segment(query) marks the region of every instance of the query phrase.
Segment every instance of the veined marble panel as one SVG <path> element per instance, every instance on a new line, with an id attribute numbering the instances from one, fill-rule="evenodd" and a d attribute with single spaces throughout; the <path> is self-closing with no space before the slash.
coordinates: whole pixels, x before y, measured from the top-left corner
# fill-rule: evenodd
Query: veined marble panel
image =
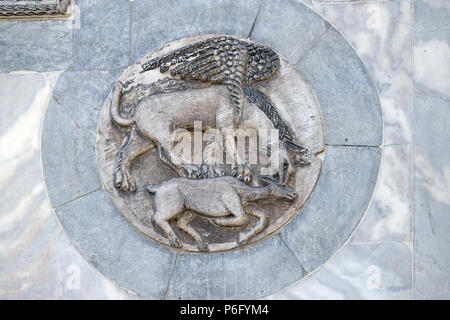
<path id="1" fill-rule="evenodd" d="M 353 238 L 356 242 L 375 241 L 412 241 L 412 179 L 411 175 L 412 165 L 412 53 L 411 44 L 412 4 L 410 0 L 393 0 L 391 1 L 381 1 L 363 2 L 356 4 L 347 3 L 333 4 L 315 2 L 311 6 L 324 16 L 343 33 L 346 38 L 353 46 L 369 70 L 378 90 L 383 117 L 383 141 L 384 155 L 380 173 L 380 179 L 371 205 L 365 217 Z"/>
<path id="2" fill-rule="evenodd" d="M 93 266 L 88 264 L 72 246 L 53 213 L 46 195 L 40 169 L 40 135 L 41 123 L 55 83 L 60 73 L 21 73 L 23 74 L 0 75 L 0 133 L 0 157 L 4 164 L 0 173 L 0 200 L 2 204 L 0 208 L 0 263 L 2 267 L 0 273 L 0 299 L 55 299 L 60 298 L 69 299 L 108 298 L 121 299 L 125 297 L 134 298 L 101 275 Z"/>
<path id="3" fill-rule="evenodd" d="M 269 299 L 394 299 L 411 299 L 411 251 L 409 246 L 395 242 L 382 242 L 380 243 L 352 243 L 345 246 L 327 263 L 321 267 L 317 271 L 293 285 L 269 297 Z"/>
<path id="4" fill-rule="evenodd" d="M 427 1 L 415 0 L 414 7 L 414 170 L 414 299 L 450 299 L 450 164 L 450 149 L 448 145 L 450 138 L 450 27 L 450 2 L 443 0 L 431 0 Z"/>

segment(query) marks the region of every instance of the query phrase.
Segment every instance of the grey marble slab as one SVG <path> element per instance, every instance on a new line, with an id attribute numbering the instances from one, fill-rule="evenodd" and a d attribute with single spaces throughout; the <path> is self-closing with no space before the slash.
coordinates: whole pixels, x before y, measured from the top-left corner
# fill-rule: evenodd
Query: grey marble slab
<path id="1" fill-rule="evenodd" d="M 132 4 L 132 43 L 131 47 L 132 53 L 132 62 L 136 62 L 147 54 L 167 43 L 179 39 L 204 34 L 225 34 L 248 37 L 258 11 L 260 0 L 248 0 L 244 1 L 222 0 L 211 1 L 193 0 L 188 1 L 180 0 L 169 0 L 165 1 L 151 0 L 134 0 Z"/>
<path id="2" fill-rule="evenodd" d="M 279 236 L 274 236 L 263 242 L 245 249 L 225 253 L 204 255 L 198 254 L 178 253 L 174 271 L 168 288 L 167 299 L 243 299 L 265 297 L 301 278 L 302 274 L 301 266 L 283 242 Z"/>
<path id="3" fill-rule="evenodd" d="M 449 79 L 450 61 L 450 26 L 448 22 L 450 17 L 450 4 L 446 1 L 424 1 L 414 0 L 414 112 L 414 239 L 414 298 L 419 299 L 450 299 L 450 293 L 450 196 L 450 181 L 449 177 L 450 167 L 450 151 L 448 144 L 450 137 L 450 83 Z"/>
<path id="4" fill-rule="evenodd" d="M 13 126 L 21 117 L 24 114 L 28 112 L 30 108 L 36 100 L 36 96 L 47 88 L 49 90 L 47 76 L 43 74 L 20 74 L 13 75 L 5 74 L 0 76 L 1 115 L 0 120 L 0 134 L 6 134 L 7 130 Z"/>
<path id="5" fill-rule="evenodd" d="M 349 4 L 329 5 L 317 2 L 314 7 L 342 33 L 355 49 L 367 68 L 378 90 L 383 117 L 383 144 L 388 145 L 411 144 L 412 130 L 412 47 L 411 43 L 412 5 L 410 0 L 392 0 L 394 1 L 361 2 L 356 5 Z"/>
<path id="6" fill-rule="evenodd" d="M 356 145 L 379 146 L 382 142 L 382 118 L 376 89 L 365 67 L 356 53 L 336 29 L 330 28 L 326 33 L 304 57 L 296 63 L 297 68 L 311 86 L 317 97 L 322 110 L 325 124 L 325 139 L 327 145 Z"/>
<path id="7" fill-rule="evenodd" d="M 73 63 L 73 36 L 72 23 L 63 19 L 61 20 L 0 20 L 0 62 L 0 73 L 7 73 L 13 71 L 22 70 L 43 72 L 48 71 L 60 71 L 65 70 L 71 67 Z"/>
<path id="8" fill-rule="evenodd" d="M 353 242 L 395 241 L 403 242 L 412 240 L 412 178 L 411 145 L 392 145 L 384 147 L 382 164 L 380 170 L 380 175 L 378 184 L 374 194 L 373 199 L 366 215 L 352 238 Z"/>
<path id="9" fill-rule="evenodd" d="M 272 295 L 269 299 L 351 299 L 355 300 L 368 299 L 384 299 L 388 300 L 399 299 L 411 299 L 411 251 L 409 246 L 396 242 L 382 242 L 378 243 L 367 243 L 349 244 L 344 247 L 326 264 L 321 267 L 314 273 L 291 286 Z"/>
<path id="10" fill-rule="evenodd" d="M 41 177 L 40 162 L 39 135 L 40 126 L 52 87 L 57 78 L 56 74 L 22 74 L 20 75 L 0 75 L 0 149 L 0 159 L 3 164 L 0 176 L 0 243 L 2 247 L 0 251 L 0 299 L 29 298 L 38 296 L 45 297 L 53 297 L 56 290 L 56 280 L 54 276 L 56 269 L 54 261 L 57 248 L 58 225 L 50 210 Z"/>
<path id="11" fill-rule="evenodd" d="M 448 144 L 450 137 L 449 125 L 450 119 L 450 97 L 438 94 L 417 83 L 415 83 L 414 118 L 414 208 L 414 294 L 416 299 L 450 299 L 450 190 L 450 151 Z"/>
<path id="12" fill-rule="evenodd" d="M 85 196 L 57 209 L 56 213 L 61 223 L 72 242 L 82 253 L 84 257 L 101 272 L 119 285 L 148 298 L 157 299 L 162 298 L 167 288 L 169 277 L 172 271 L 176 253 L 170 249 L 160 246 L 151 240 L 143 236 L 125 220 L 113 205 L 104 191 L 100 190 Z"/>
<path id="13" fill-rule="evenodd" d="M 333 4 L 351 4 L 368 3 L 381 2 L 396 1 L 394 0 L 310 0 L 314 3 Z M 402 1 L 404 0 L 399 0 Z"/>
<path id="14" fill-rule="evenodd" d="M 91 145 L 95 145 L 96 140 L 97 122 L 103 103 L 117 78 L 122 71 L 81 71 L 79 72 L 66 72 L 62 73 L 53 92 L 53 96 L 50 102 L 49 108 L 57 106 L 61 106 L 67 115 L 72 121 L 75 126 Z"/>
<path id="15" fill-rule="evenodd" d="M 39 129 L 31 119 L 42 119 L 44 108 L 28 110 L 27 106 L 44 97 L 41 75 L 1 75 L 9 78 L 0 85 L 0 108 L 7 117 L 0 117 L 1 142 L 11 141 L 0 145 L 19 152 L 12 158 L 4 161 L 0 176 L 0 184 L 9 188 L 0 188 L 8 205 L 0 209 L 1 243 L 9 249 L 0 255 L 0 264 L 5 272 L 0 274 L 0 298 L 135 298 L 121 290 L 117 284 L 103 276 L 74 249 L 52 215 L 51 209 L 43 198 L 43 187 L 38 185 L 40 170 L 35 166 L 40 143 L 32 137 L 39 137 Z M 324 5 L 321 13 L 342 31 L 363 58 L 374 78 L 381 95 L 381 104 L 385 117 L 385 144 L 393 146 L 385 147 L 385 171 L 381 172 L 378 194 L 382 196 L 377 202 L 377 192 L 373 201 L 376 219 L 365 218 L 374 228 L 363 228 L 368 232 L 357 237 L 357 241 L 378 239 L 401 240 L 403 224 L 406 220 L 404 202 L 391 202 L 390 193 L 399 201 L 405 194 L 400 186 L 405 169 L 398 160 L 408 159 L 406 141 L 408 124 L 405 103 L 410 95 L 407 84 L 410 79 L 404 67 L 409 63 L 405 42 L 409 37 L 410 21 L 406 19 L 411 1 L 399 0 L 352 4 Z M 401 244 L 380 244 L 376 250 L 369 244 L 351 243 L 338 252 L 337 256 L 316 272 L 289 288 L 289 298 L 392 298 L 407 297 L 407 276 L 411 271 L 407 251 Z M 448 194 L 448 185 L 444 168 L 440 153 L 426 151 L 415 152 L 418 183 L 415 204 L 422 210 L 416 218 L 416 253 L 415 264 L 416 298 L 446 297 L 449 264 L 444 253 L 449 247 L 445 233 L 447 208 L 445 198 Z M 448 42 L 442 40 L 448 33 L 440 22 L 448 7 L 447 0 L 416 2 L 414 11 L 428 19 L 415 27 L 424 37 L 416 35 L 415 60 L 423 62 L 415 64 L 416 87 L 419 95 L 415 99 L 423 99 L 424 106 L 447 105 L 448 82 L 444 76 Z M 439 150 L 444 147 L 430 135 L 437 132 L 448 132 L 441 125 L 429 132 L 424 126 L 418 134 L 425 135 L 420 146 Z M 432 127 L 446 117 L 445 108 L 439 108 L 439 113 L 420 113 L 415 120 L 425 117 Z M 29 61 L 30 53 L 12 45 L 11 49 L 16 58 L 19 69 Z M 70 286 L 77 266 L 80 268 L 81 288 Z M 148 17 L 148 11 L 141 14 L 143 25 Z M 389 217 L 387 213 L 396 211 L 403 214 Z M 71 88 L 71 81 L 66 80 L 65 90 Z M 0 73 L 18 69 L 5 69 L 0 66 Z M 93 136 L 88 135 L 83 141 L 89 143 Z M 70 117 L 83 117 L 75 112 Z M 386 118 L 386 110 L 393 110 Z M 427 5 L 434 10 L 429 14 Z M 316 0 L 314 9 L 320 8 Z M 365 249 L 352 249 L 363 245 Z M 58 97 L 66 98 L 66 92 Z M 425 215 L 429 210 L 431 219 Z M 93 81 L 88 86 L 97 86 Z M 64 110 L 68 115 L 72 110 Z M 91 128 L 90 123 L 83 128 Z"/>
<path id="16" fill-rule="evenodd" d="M 282 230 L 281 236 L 307 272 L 311 272 L 330 258 L 333 253 L 345 243 L 361 220 L 370 202 L 377 179 L 381 155 L 381 149 L 374 147 L 333 147 L 327 146 L 325 153 L 325 159 L 321 174 L 313 192 L 303 208 L 293 221 Z"/>
<path id="17" fill-rule="evenodd" d="M 55 88 L 47 110 L 42 130 L 42 149 L 46 151 L 42 153 L 42 161 L 44 176 L 50 201 L 53 207 L 55 207 L 99 188 L 101 184 L 98 175 L 95 152 L 96 127 L 101 105 L 106 97 L 114 81 L 114 73 L 108 72 L 67 72 L 62 74 Z"/>
<path id="18" fill-rule="evenodd" d="M 87 0 L 76 0 L 75 3 L 77 10 L 77 19 L 74 29 L 74 70 L 115 70 L 125 68 L 129 62 L 130 36 L 130 2 L 122 0 L 97 1 Z"/>
<path id="19" fill-rule="evenodd" d="M 0 203 L 0 242 L 3 247 L 0 253 L 0 299 L 99 299 L 103 298 L 120 299 L 132 299 L 136 297 L 122 290 L 83 259 L 70 242 L 61 227 L 48 201 L 41 173 L 40 152 L 39 146 L 41 123 L 54 85 L 58 78 L 59 73 L 50 73 L 16 74 L 0 75 L 0 112 L 3 116 L 0 120 L 0 158 L 3 164 L 0 176 Z"/>
<path id="20" fill-rule="evenodd" d="M 410 0 L 395 0 L 393 1 L 361 2 L 356 5 L 350 3 L 335 5 L 331 5 L 315 2 L 314 8 L 342 32 L 366 65 L 374 81 L 379 93 L 381 107 L 383 115 L 383 135 L 384 155 L 379 184 L 375 192 L 374 199 L 365 218 L 362 222 L 352 240 L 358 242 L 389 241 L 412 241 L 412 179 L 411 175 L 412 165 L 412 48 L 411 44 L 412 4 Z"/>
<path id="21" fill-rule="evenodd" d="M 295 64 L 331 26 L 316 13 L 298 1 L 294 0 L 279 1 L 269 0 L 264 0 L 251 33 L 251 40 L 266 44 L 274 48 L 290 62 Z"/>
<path id="22" fill-rule="evenodd" d="M 101 184 L 98 175 L 96 163 L 95 150 L 93 146 L 89 144 L 73 123 L 72 120 L 62 108 L 55 103 L 55 107 L 49 106 L 48 113 L 43 123 L 42 140 L 42 148 L 47 151 L 42 154 L 42 163 L 46 188 L 52 207 L 56 207 L 62 204 L 70 201 L 80 196 L 100 188 Z"/>
<path id="23" fill-rule="evenodd" d="M 414 10 L 414 46 L 416 47 L 422 41 L 429 41 L 433 40 L 442 41 L 448 43 L 449 39 L 449 31 L 450 27 L 448 23 L 450 7 L 450 3 L 445 0 L 413 0 Z M 414 67 L 418 67 L 416 63 Z"/>

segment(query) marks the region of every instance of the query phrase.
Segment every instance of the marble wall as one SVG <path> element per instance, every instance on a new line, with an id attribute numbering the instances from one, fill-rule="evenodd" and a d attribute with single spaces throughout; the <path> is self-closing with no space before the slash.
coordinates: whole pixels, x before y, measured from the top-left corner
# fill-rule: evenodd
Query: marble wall
<path id="1" fill-rule="evenodd" d="M 384 123 L 383 160 L 377 187 L 364 219 L 349 241 L 328 261 L 317 270 L 298 282 L 267 298 L 276 299 L 450 299 L 450 152 L 446 143 L 450 137 L 448 124 L 450 120 L 450 73 L 449 24 L 450 6 L 447 0 L 302 0 L 305 4 L 322 15 L 343 34 L 360 56 L 368 69 L 378 90 Z M 52 90 L 62 71 L 116 70 L 125 67 L 149 49 L 132 43 L 133 28 L 143 28 L 142 0 L 131 5 L 127 0 L 108 1 L 108 14 L 99 18 L 96 7 L 104 4 L 98 0 L 77 0 L 73 20 L 0 20 L 0 156 L 3 164 L 0 173 L 0 299 L 138 299 L 102 275 L 74 249 L 51 209 L 42 180 L 40 146 L 41 124 L 49 100 L 54 98 Z M 258 6 L 259 1 L 248 1 L 248 15 L 253 20 L 252 10 Z M 119 43 L 126 44 L 121 50 L 116 50 Z M 161 34 L 155 33 L 155 43 Z M 61 97 L 73 100 L 80 97 Z M 119 38 L 114 36 L 121 29 Z"/>

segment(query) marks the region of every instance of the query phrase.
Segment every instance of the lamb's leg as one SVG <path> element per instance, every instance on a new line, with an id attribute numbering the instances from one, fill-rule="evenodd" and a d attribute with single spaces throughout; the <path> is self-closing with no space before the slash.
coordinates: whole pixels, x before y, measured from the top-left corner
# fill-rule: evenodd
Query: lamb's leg
<path id="1" fill-rule="evenodd" d="M 167 220 L 165 218 L 164 220 L 164 215 L 159 215 L 158 212 L 155 212 L 152 218 L 153 223 L 162 230 L 169 240 L 170 244 L 176 247 L 181 248 L 182 244 Z"/>
<path id="2" fill-rule="evenodd" d="M 240 244 L 244 243 L 248 241 L 256 235 L 264 230 L 267 225 L 269 219 L 265 212 L 255 206 L 248 206 L 246 209 L 246 213 L 249 215 L 254 217 L 258 219 L 257 223 L 256 224 L 252 229 L 245 233 L 241 233 L 239 234 L 238 243 Z"/>
<path id="3" fill-rule="evenodd" d="M 116 156 L 116 161 L 114 171 L 114 183 L 115 187 L 126 192 L 134 192 L 136 189 L 135 179 L 130 175 L 131 166 L 134 159 L 156 147 L 153 143 L 143 138 L 137 133 L 136 128 L 133 127 Z"/>
<path id="4" fill-rule="evenodd" d="M 239 227 L 245 225 L 248 221 L 248 217 L 245 212 L 240 200 L 239 195 L 236 194 L 232 195 L 228 195 L 227 199 L 224 199 L 224 203 L 226 208 L 232 217 L 218 218 L 211 220 L 216 224 L 222 227 Z"/>
<path id="5" fill-rule="evenodd" d="M 191 236 L 195 241 L 200 251 L 208 251 L 208 244 L 194 228 L 189 225 L 189 224 L 193 217 L 193 214 L 190 212 L 185 212 L 177 219 L 177 223 L 179 227 L 179 228 Z"/>

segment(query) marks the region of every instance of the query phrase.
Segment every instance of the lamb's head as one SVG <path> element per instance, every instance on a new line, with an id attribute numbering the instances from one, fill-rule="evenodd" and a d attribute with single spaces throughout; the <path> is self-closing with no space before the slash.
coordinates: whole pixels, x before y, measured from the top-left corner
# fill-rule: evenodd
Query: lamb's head
<path id="1" fill-rule="evenodd" d="M 273 181 L 267 179 L 261 178 L 268 184 L 264 187 L 268 190 L 269 194 L 269 197 L 275 200 L 285 200 L 292 201 L 296 199 L 298 195 L 297 196 L 297 192 L 293 189 L 287 186 L 283 186 L 273 182 Z"/>

